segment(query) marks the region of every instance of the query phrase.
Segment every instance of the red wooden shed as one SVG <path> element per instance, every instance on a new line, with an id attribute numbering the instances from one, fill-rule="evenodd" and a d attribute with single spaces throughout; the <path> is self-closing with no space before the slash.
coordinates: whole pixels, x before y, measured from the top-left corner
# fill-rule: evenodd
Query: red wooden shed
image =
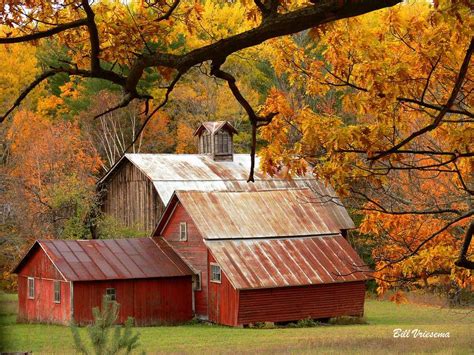
<path id="1" fill-rule="evenodd" d="M 157 228 L 155 235 L 164 237 L 201 279 L 195 288 L 196 314 L 217 323 L 233 326 L 265 321 L 278 322 L 293 321 L 309 317 L 314 319 L 350 315 L 362 315 L 364 310 L 365 282 L 369 277 L 363 262 L 341 234 L 341 223 L 331 209 L 325 207 L 324 201 L 318 200 L 310 189 L 288 189 L 263 191 L 229 192 L 176 191 Z"/>
<path id="2" fill-rule="evenodd" d="M 14 270 L 18 275 L 19 320 L 23 321 L 68 324 L 73 320 L 79 324 L 87 324 L 93 320 L 92 309 L 100 305 L 104 294 L 108 294 L 120 304 L 119 323 L 124 322 L 129 316 L 134 317 L 137 325 L 171 324 L 187 321 L 193 318 L 192 303 L 192 271 L 170 247 L 164 240 L 154 240 L 150 238 L 136 238 L 132 239 L 102 240 L 37 240 L 32 247 Z"/>

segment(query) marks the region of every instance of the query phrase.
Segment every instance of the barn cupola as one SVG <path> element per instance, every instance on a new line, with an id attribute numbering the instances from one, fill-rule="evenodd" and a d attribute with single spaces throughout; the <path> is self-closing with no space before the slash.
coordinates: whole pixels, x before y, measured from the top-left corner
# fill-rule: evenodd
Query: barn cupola
<path id="1" fill-rule="evenodd" d="M 227 121 L 216 121 L 214 122 L 203 122 L 193 134 L 198 137 L 198 150 L 199 154 L 204 154 L 209 155 L 216 161 L 233 161 L 233 135 L 239 132 Z"/>

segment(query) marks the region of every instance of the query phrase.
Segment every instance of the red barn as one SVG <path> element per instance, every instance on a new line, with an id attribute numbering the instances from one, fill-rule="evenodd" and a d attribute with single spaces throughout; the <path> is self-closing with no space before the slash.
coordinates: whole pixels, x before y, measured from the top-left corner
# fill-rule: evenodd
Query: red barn
<path id="1" fill-rule="evenodd" d="M 249 155 L 233 154 L 233 136 L 237 131 L 227 122 L 205 122 L 197 130 L 199 154 L 127 154 L 98 182 L 103 196 L 103 211 L 128 226 L 139 225 L 141 230 L 150 231 L 156 226 L 152 239 L 134 239 L 87 241 L 38 241 L 16 269 L 19 276 L 20 320 L 66 323 L 73 319 L 82 324 L 92 320 L 92 307 L 99 305 L 104 294 L 114 295 L 121 306 L 120 320 L 133 315 L 139 324 L 175 323 L 197 317 L 232 326 L 266 321 L 285 322 L 308 318 L 326 318 L 344 315 L 362 315 L 364 308 L 365 282 L 368 277 L 362 262 L 345 238 L 347 230 L 356 227 L 332 188 L 308 174 L 287 179 L 285 170 L 270 176 L 257 169 L 254 183 L 246 182 L 251 162 Z"/>
<path id="2" fill-rule="evenodd" d="M 196 274 L 195 291 L 195 311 L 197 315 L 217 323 L 234 326 L 258 322 L 285 322 L 308 318 L 318 319 L 347 315 L 362 315 L 364 310 L 365 282 L 368 278 L 364 264 L 342 235 L 338 221 L 310 189 L 287 189 L 283 190 L 241 192 L 216 192 L 177 191 L 171 199 L 155 232 L 155 236 L 164 238 L 192 269 Z"/>
<path id="3" fill-rule="evenodd" d="M 79 324 L 87 324 L 93 320 L 92 309 L 100 305 L 103 297 L 106 293 L 120 304 L 119 322 L 124 322 L 129 316 L 134 317 L 136 325 L 170 324 L 183 322 L 192 319 L 192 271 L 163 240 L 154 240 L 150 238 L 138 238 L 134 239 L 102 240 L 42 240 L 36 242 L 14 270 L 18 275 L 19 320 L 24 321 L 68 324 L 73 320 Z"/>

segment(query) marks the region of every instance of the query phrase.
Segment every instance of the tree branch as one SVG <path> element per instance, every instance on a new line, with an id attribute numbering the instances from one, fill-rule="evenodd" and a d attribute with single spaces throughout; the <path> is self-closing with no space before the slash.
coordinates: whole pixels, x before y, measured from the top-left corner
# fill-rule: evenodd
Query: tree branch
<path id="1" fill-rule="evenodd" d="M 452 107 L 459 92 L 462 86 L 465 77 L 467 73 L 474 48 L 474 38 L 471 38 L 471 41 L 462 64 L 455 83 L 450 96 L 448 100 L 434 120 L 431 124 L 413 133 L 409 136 L 398 143 L 391 148 L 372 157 L 368 157 L 368 159 L 374 161 L 389 155 L 395 152 L 399 149 L 407 144 L 416 138 L 438 127 L 444 117 Z"/>
<path id="2" fill-rule="evenodd" d="M 130 145 L 129 145 L 125 151 L 126 152 L 130 150 L 135 144 L 141 135 L 145 128 L 148 123 L 155 114 L 157 112 L 163 107 L 165 106 L 169 99 L 169 97 L 172 91 L 184 73 L 180 72 L 179 72 L 167 88 L 167 90 L 165 94 L 165 98 L 163 100 L 146 118 L 144 122 L 136 134 L 133 140 Z"/>
<path id="3" fill-rule="evenodd" d="M 376 271 L 380 271 L 385 268 L 391 265 L 396 264 L 409 258 L 417 254 L 421 249 L 425 245 L 439 235 L 444 232 L 448 229 L 453 225 L 461 221 L 474 215 L 474 211 L 472 210 L 463 215 L 449 222 L 443 227 L 424 240 L 413 250 L 409 253 L 403 256 L 398 259 L 389 261 L 388 264 Z M 461 250 L 461 256 L 463 253 Z M 465 243 L 466 245 L 466 238 Z M 471 237 L 472 239 L 472 234 Z M 470 239 L 469 242 L 470 244 Z"/>
<path id="4" fill-rule="evenodd" d="M 108 114 L 118 109 L 126 107 L 131 102 L 135 99 L 148 100 L 154 99 L 153 98 L 153 97 L 149 95 L 141 95 L 134 93 L 127 93 L 120 102 L 116 105 L 99 114 L 93 117 L 96 119 Z"/>
<path id="5" fill-rule="evenodd" d="M 95 15 L 90 5 L 89 4 L 88 0 L 82 0 L 82 5 L 86 13 L 87 19 L 87 26 L 89 33 L 91 48 L 91 72 L 98 72 L 101 70 L 100 61 L 100 43 L 98 30 L 95 21 Z"/>
<path id="6" fill-rule="evenodd" d="M 53 76 L 59 72 L 60 71 L 54 70 L 50 70 L 43 73 L 27 86 L 20 94 L 14 103 L 8 111 L 0 117 L 0 123 L 4 121 L 13 110 L 18 107 L 28 94 L 45 80 L 48 78 Z"/>
<path id="7" fill-rule="evenodd" d="M 164 21 L 170 18 L 170 17 L 179 4 L 180 2 L 180 0 L 174 0 L 174 1 L 168 10 L 164 15 L 158 17 L 155 21 L 157 22 Z"/>
<path id="8" fill-rule="evenodd" d="M 474 233 L 474 221 L 471 221 L 471 222 L 469 226 L 466 231 L 462 248 L 461 249 L 460 254 L 458 259 L 455 263 L 456 266 L 461 267 L 472 270 L 474 270 L 474 261 L 468 260 L 467 255 L 468 250 Z"/>
<path id="9" fill-rule="evenodd" d="M 9 44 L 25 42 L 36 40 L 43 38 L 50 37 L 61 32 L 74 28 L 82 26 L 87 25 L 87 19 L 81 19 L 64 24 L 57 25 L 53 28 L 46 30 L 26 35 L 17 37 L 12 37 L 0 38 L 0 44 Z"/>
<path id="10" fill-rule="evenodd" d="M 254 182 L 255 161 L 257 138 L 256 140 L 257 133 L 257 129 L 262 126 L 270 124 L 273 118 L 278 114 L 277 112 L 271 113 L 265 116 L 258 116 L 250 104 L 241 93 L 236 84 L 236 80 L 234 76 L 220 69 L 220 65 L 224 62 L 220 61 L 218 62 L 213 62 L 211 66 L 211 75 L 224 80 L 227 81 L 229 88 L 236 99 L 244 109 L 246 111 L 252 126 L 251 156 L 251 163 L 248 182 Z"/>

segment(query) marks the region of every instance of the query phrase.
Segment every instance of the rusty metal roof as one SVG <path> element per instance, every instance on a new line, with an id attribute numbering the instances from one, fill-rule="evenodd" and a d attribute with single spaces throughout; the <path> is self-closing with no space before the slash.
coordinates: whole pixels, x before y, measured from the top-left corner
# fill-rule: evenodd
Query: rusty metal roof
<path id="1" fill-rule="evenodd" d="M 58 270 L 67 281 L 79 281 L 148 278 L 170 277 L 190 275 L 194 274 L 164 240 L 160 238 L 153 239 L 149 238 L 130 238 L 132 239 L 84 240 L 40 240 L 36 242 L 44 251 Z M 28 258 L 29 252 L 13 272 L 18 272 Z"/>
<path id="2" fill-rule="evenodd" d="M 328 212 L 325 204 L 316 198 L 310 189 L 286 189 L 284 190 L 276 190 L 241 192 L 222 191 L 216 192 L 188 191 L 176 191 L 177 197 L 187 212 L 193 220 L 204 239 L 228 239 L 300 236 L 332 234 L 341 233 L 337 223 Z"/>
<path id="3" fill-rule="evenodd" d="M 349 244 L 341 235 L 320 236 L 301 238 L 234 240 L 207 240 L 206 244 L 216 260 L 235 289 L 269 288 L 360 281 L 366 280 L 370 278 L 368 269 Z"/>
<path id="4" fill-rule="evenodd" d="M 178 190 L 223 191 L 247 191 L 296 188 L 310 188 L 315 196 L 323 201 L 328 213 L 341 229 L 351 229 L 355 227 L 353 222 L 332 188 L 310 176 L 296 177 L 289 179 L 263 174 L 257 170 L 254 183 L 247 182 L 250 165 L 250 156 L 246 154 L 234 154 L 232 162 L 217 162 L 207 155 L 187 154 L 126 154 L 123 159 L 129 161 L 144 173 L 153 183 L 155 188 L 164 204 L 168 204 L 174 192 Z M 100 180 L 104 182 L 112 171 Z M 258 157 L 256 163 L 257 168 L 259 164 Z"/>

